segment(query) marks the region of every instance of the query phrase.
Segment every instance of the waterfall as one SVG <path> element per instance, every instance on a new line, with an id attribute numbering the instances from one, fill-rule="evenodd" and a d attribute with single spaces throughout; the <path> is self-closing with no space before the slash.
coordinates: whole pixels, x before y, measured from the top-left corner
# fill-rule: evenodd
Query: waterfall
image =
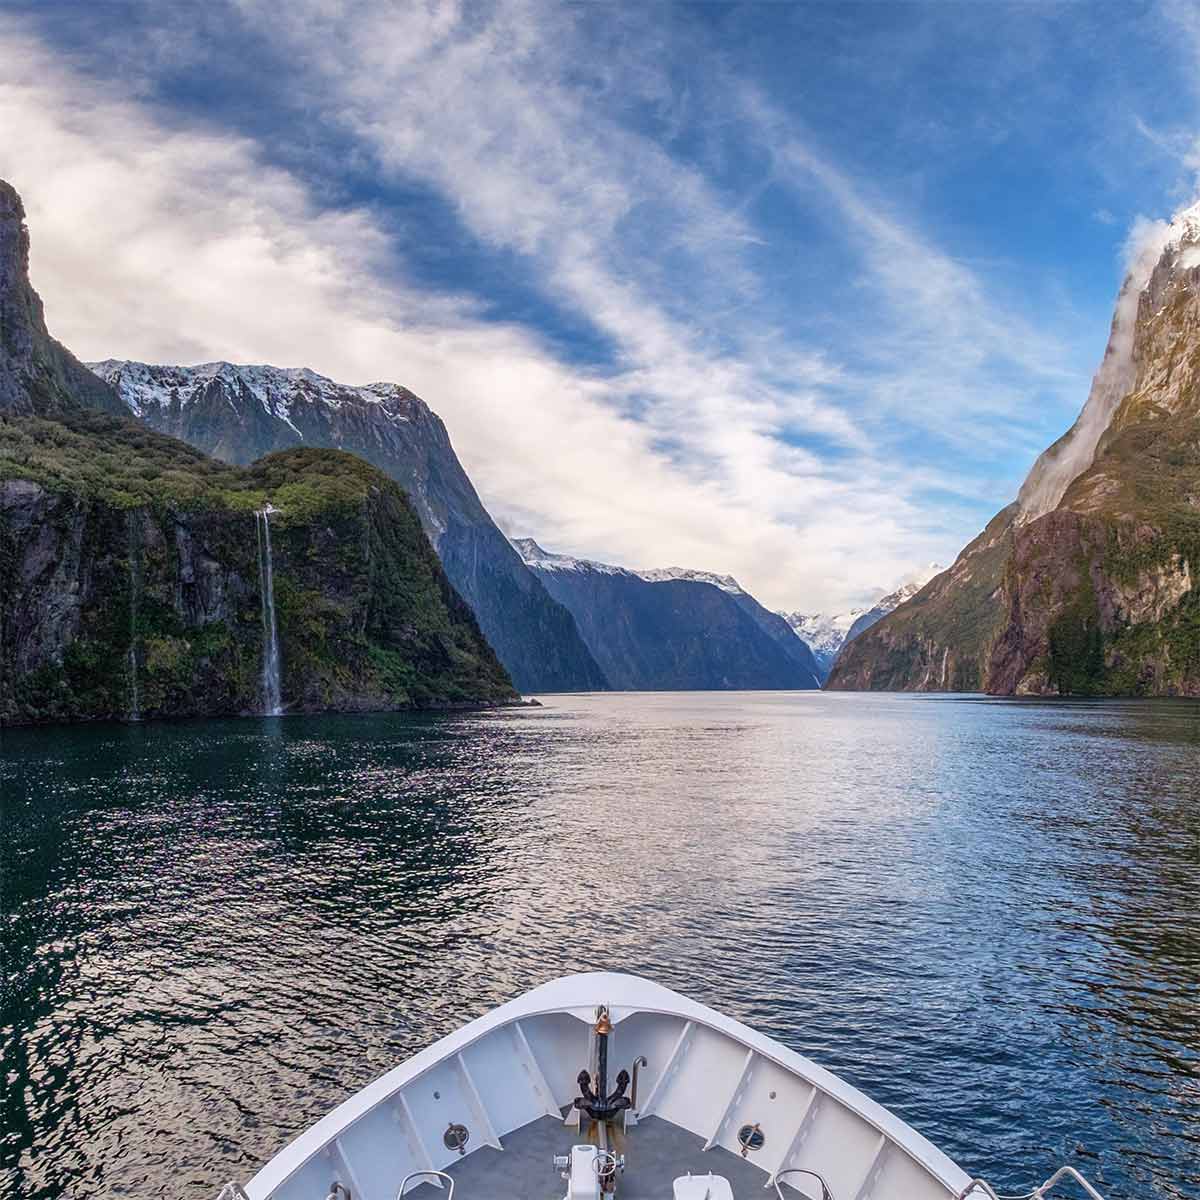
<path id="1" fill-rule="evenodd" d="M 128 720 L 135 722 L 141 720 L 138 671 L 137 630 L 141 580 L 140 540 L 138 536 L 137 514 L 131 510 L 126 515 L 128 550 L 129 595 L 129 646 L 126 657 L 126 668 L 128 699 Z"/>
<path id="2" fill-rule="evenodd" d="M 255 512 L 259 559 L 260 587 L 262 601 L 263 645 L 262 686 L 264 714 L 273 716 L 282 714 L 280 679 L 280 660 L 273 590 L 273 571 L 269 521 L 270 506 Z"/>

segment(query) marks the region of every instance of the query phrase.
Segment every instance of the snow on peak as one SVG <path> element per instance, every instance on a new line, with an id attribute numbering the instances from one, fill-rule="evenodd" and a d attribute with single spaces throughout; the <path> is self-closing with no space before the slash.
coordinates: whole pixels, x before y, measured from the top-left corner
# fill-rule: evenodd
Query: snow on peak
<path id="1" fill-rule="evenodd" d="M 531 538 L 518 538 L 511 541 L 527 565 L 539 569 L 553 571 L 590 571 L 612 575 L 621 575 L 651 583 L 682 581 L 710 584 L 732 595 L 743 595 L 744 591 L 733 577 L 704 571 L 675 567 L 644 570 L 634 570 L 600 562 L 547 551 Z"/>
<path id="2" fill-rule="evenodd" d="M 801 640 L 805 642 L 813 652 L 830 656 L 836 655 L 844 642 L 854 622 L 868 610 L 864 609 L 853 609 L 841 614 L 786 612 L 779 613 Z"/>
<path id="3" fill-rule="evenodd" d="M 677 567 L 671 567 L 634 572 L 646 582 L 685 581 L 707 583 L 733 595 L 742 595 L 744 591 L 732 576 Z"/>
<path id="4" fill-rule="evenodd" d="M 1196 242 L 1200 241 L 1200 198 L 1188 206 L 1176 212 L 1170 223 L 1170 238 L 1168 244 L 1178 244 Z"/>
<path id="5" fill-rule="evenodd" d="M 155 409 L 162 411 L 176 405 L 184 409 L 206 398 L 212 385 L 219 382 L 231 408 L 237 409 L 236 396 L 249 396 L 266 412 L 301 433 L 292 420 L 297 404 L 319 404 L 336 411 L 346 405 L 374 405 L 392 422 L 406 422 L 426 408 L 420 400 L 398 384 L 379 382 L 361 386 L 342 385 L 308 368 L 282 368 L 266 365 L 233 364 L 223 360 L 188 366 L 153 365 L 139 362 L 110 359 L 86 364 L 92 371 L 114 387 L 132 412 L 140 417 Z"/>
<path id="6" fill-rule="evenodd" d="M 916 595 L 927 583 L 945 569 L 937 563 L 930 563 L 909 573 L 896 589 L 882 596 L 871 605 L 835 614 L 819 613 L 779 612 L 795 633 L 819 656 L 824 655 L 831 662 L 862 618 L 871 618 L 859 630 L 888 614 L 901 604 Z"/>
<path id="7" fill-rule="evenodd" d="M 512 538 L 512 544 L 529 567 L 551 571 L 592 571 L 605 574 L 634 576 L 634 572 L 618 567 L 590 560 L 547 551 L 532 538 Z"/>

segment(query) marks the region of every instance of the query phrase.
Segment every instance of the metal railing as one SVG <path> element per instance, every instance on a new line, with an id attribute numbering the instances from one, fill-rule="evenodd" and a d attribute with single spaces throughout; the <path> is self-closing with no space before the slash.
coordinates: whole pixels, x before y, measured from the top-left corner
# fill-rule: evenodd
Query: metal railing
<path id="1" fill-rule="evenodd" d="M 800 1174 L 808 1176 L 817 1180 L 821 1188 L 821 1200 L 833 1200 L 833 1196 L 824 1179 L 818 1172 L 801 1168 L 789 1168 L 774 1175 L 774 1186 L 780 1200 L 785 1200 L 780 1181 L 787 1175 Z"/>
<path id="2" fill-rule="evenodd" d="M 449 1186 L 445 1200 L 452 1200 L 454 1192 L 454 1179 L 447 1173 L 435 1170 L 423 1170 L 412 1172 L 403 1179 L 396 1195 L 396 1200 L 401 1200 L 409 1183 L 414 1179 L 433 1177 L 446 1181 Z"/>
<path id="3" fill-rule="evenodd" d="M 1078 1183 L 1092 1200 L 1106 1200 L 1074 1167 L 1063 1165 L 1042 1184 L 1031 1191 L 1015 1195 L 1001 1195 L 983 1178 L 975 1178 L 959 1195 L 958 1200 L 964 1200 L 974 1192 L 979 1191 L 990 1200 L 1043 1200 L 1062 1179 L 1069 1178 Z"/>

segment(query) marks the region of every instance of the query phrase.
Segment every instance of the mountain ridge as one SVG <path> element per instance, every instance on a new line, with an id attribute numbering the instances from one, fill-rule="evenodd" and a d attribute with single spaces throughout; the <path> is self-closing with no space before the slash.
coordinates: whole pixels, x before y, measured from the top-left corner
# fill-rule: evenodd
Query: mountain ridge
<path id="1" fill-rule="evenodd" d="M 823 685 L 844 645 L 872 626 L 918 592 L 923 585 L 944 569 L 935 563 L 916 572 L 896 589 L 883 595 L 867 608 L 856 608 L 840 614 L 785 612 L 779 613 L 794 631 L 811 649 L 822 672 L 821 678 Z"/>
<path id="2" fill-rule="evenodd" d="M 90 365 L 115 390 L 129 409 L 150 427 L 177 437 L 224 461 L 243 466 L 270 451 L 297 446 L 316 446 L 349 450 L 382 470 L 405 489 L 452 583 L 472 608 L 485 635 L 522 691 L 604 690 L 608 683 L 583 641 L 570 613 L 553 599 L 491 519 L 455 453 L 445 425 L 427 403 L 400 384 L 380 382 L 359 386 L 341 384 L 308 368 L 287 368 L 216 361 L 189 367 L 150 364 L 110 358 Z"/>
<path id="3" fill-rule="evenodd" d="M 614 688 L 621 690 L 703 690 L 748 688 L 813 689 L 821 686 L 817 665 L 807 646 L 796 637 L 783 619 L 765 609 L 731 577 L 683 568 L 641 571 L 548 551 L 531 538 L 520 538 L 512 543 L 549 589 L 572 612 L 585 639 Z"/>

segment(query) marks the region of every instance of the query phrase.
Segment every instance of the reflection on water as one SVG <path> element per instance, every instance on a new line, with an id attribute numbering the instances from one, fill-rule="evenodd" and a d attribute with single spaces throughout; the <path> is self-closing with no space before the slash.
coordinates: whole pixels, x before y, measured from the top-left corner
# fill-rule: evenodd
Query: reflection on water
<path id="1" fill-rule="evenodd" d="M 1074 1161 L 1113 1197 L 1196 1197 L 1200 1176 L 1200 707 L 1183 703 L 1056 703 L 779 693 L 555 697 L 543 709 L 435 717 L 336 717 L 4 732 L 0 762 L 0 1051 L 0 1195 L 17 1198 L 165 1196 L 210 1200 L 222 1180 L 247 1176 L 286 1140 L 375 1075 L 470 1017 L 555 974 L 597 967 L 641 972 L 751 1023 L 841 1073 L 924 1132 L 961 1163 L 1003 1185 L 1033 1185 L 1061 1160 Z"/>

